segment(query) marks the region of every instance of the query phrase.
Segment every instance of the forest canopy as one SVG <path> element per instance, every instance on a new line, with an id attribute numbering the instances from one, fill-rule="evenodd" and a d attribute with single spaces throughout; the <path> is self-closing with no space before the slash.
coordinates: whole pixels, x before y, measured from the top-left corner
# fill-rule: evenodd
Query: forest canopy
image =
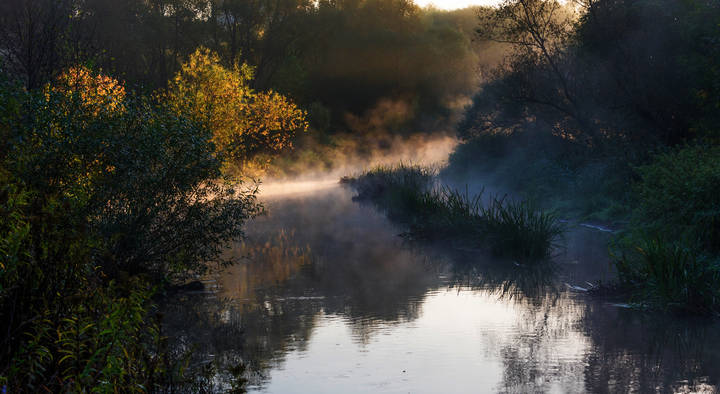
<path id="1" fill-rule="evenodd" d="M 201 0 L 183 1 L 133 0 L 123 1 L 101 0 L 9 0 L 0 5 L 0 39 L 7 71 L 21 78 L 29 89 L 39 87 L 66 69 L 80 63 L 110 75 L 132 88 L 155 90 L 166 86 L 200 46 L 217 53 L 219 63 L 229 69 L 245 63 L 254 69 L 254 78 L 247 84 L 258 91 L 275 91 L 290 98 L 306 109 L 314 102 L 330 109 L 334 128 L 343 127 L 346 113 L 361 115 L 383 99 L 401 99 L 432 115 L 442 115 L 457 97 L 471 95 L 477 84 L 477 66 L 499 56 L 490 44 L 474 41 L 473 32 L 480 8 L 448 12 L 421 8 L 406 0 L 321 1 L 289 0 Z M 486 49 L 489 56 L 479 56 Z"/>

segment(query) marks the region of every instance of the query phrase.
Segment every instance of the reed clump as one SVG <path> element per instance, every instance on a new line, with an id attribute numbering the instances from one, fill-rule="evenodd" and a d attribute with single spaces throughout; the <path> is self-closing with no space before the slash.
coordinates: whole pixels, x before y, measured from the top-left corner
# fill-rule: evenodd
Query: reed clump
<path id="1" fill-rule="evenodd" d="M 657 238 L 644 237 L 635 240 L 635 250 L 624 250 L 620 256 L 616 256 L 615 263 L 622 285 L 631 290 L 638 303 L 647 307 L 694 314 L 712 314 L 720 310 L 720 289 L 717 285 L 720 281 L 720 260 L 707 255 L 699 248 L 689 246 L 682 242 Z"/>
<path id="2" fill-rule="evenodd" d="M 475 247 L 486 248 L 496 255 L 524 261 L 536 261 L 548 258 L 564 230 L 554 214 L 540 210 L 534 205 L 526 201 L 515 201 L 503 198 L 492 198 L 487 206 L 483 202 L 482 191 L 475 194 L 437 184 L 432 170 L 419 166 L 408 166 L 402 164 L 394 167 L 378 167 L 353 178 L 344 178 L 343 182 L 352 186 L 357 192 L 356 200 L 370 202 L 385 212 L 391 220 L 405 224 L 409 230 L 405 235 L 414 239 L 449 241 Z"/>

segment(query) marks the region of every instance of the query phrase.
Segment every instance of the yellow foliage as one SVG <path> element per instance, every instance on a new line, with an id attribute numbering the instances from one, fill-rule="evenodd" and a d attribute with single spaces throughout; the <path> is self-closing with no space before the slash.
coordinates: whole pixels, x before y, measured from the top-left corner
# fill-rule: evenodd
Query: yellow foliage
<path id="1" fill-rule="evenodd" d="M 51 94 L 62 95 L 68 98 L 76 97 L 83 110 L 94 118 L 101 114 L 111 114 L 117 111 L 123 111 L 126 92 L 123 86 L 114 78 L 94 72 L 83 66 L 76 66 L 69 68 L 62 73 L 50 84 L 46 85 L 45 90 L 46 99 L 49 99 Z M 89 160 L 85 157 L 75 156 L 67 158 L 69 167 L 85 167 L 85 172 L 80 174 L 74 183 L 84 189 L 89 190 L 98 178 L 115 171 L 115 166 L 103 162 L 104 153 L 100 153 L 94 158 Z M 56 106 L 56 110 L 62 111 L 66 114 L 78 109 L 71 106 Z M 63 128 L 57 127 L 58 132 Z"/>
<path id="2" fill-rule="evenodd" d="M 253 69 L 246 64 L 236 65 L 231 69 L 222 65 L 218 55 L 206 48 L 198 48 L 182 66 L 180 70 L 170 82 L 167 90 L 160 95 L 160 99 L 176 112 L 203 124 L 213 132 L 213 142 L 233 160 L 245 162 L 258 154 L 276 152 L 290 146 L 292 138 L 297 131 L 307 131 L 308 124 L 305 119 L 306 113 L 285 97 L 275 92 L 256 92 L 248 86 L 253 77 Z"/>
<path id="3" fill-rule="evenodd" d="M 56 81 L 50 88 L 54 92 L 68 94 L 78 94 L 82 104 L 90 108 L 92 113 L 97 114 L 102 110 L 115 111 L 121 109 L 126 93 L 124 87 L 116 80 L 110 77 L 100 74 L 95 74 L 90 70 L 83 66 L 76 66 L 68 69 L 57 77 Z"/>

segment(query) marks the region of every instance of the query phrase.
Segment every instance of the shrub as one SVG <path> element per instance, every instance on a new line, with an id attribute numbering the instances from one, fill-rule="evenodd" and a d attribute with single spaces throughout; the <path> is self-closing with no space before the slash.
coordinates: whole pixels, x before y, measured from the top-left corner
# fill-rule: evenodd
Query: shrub
<path id="1" fill-rule="evenodd" d="M 696 145 L 682 148 L 678 150 L 657 155 L 652 163 L 638 168 L 641 179 L 636 188 L 639 205 L 635 219 L 639 226 L 646 227 L 649 232 L 658 234 L 667 233 L 677 234 L 691 244 L 698 243 L 703 247 L 716 253 L 720 251 L 720 176 L 720 147 Z"/>
<path id="2" fill-rule="evenodd" d="M 222 156 L 215 152 L 211 133 L 193 122 L 166 111 L 142 98 L 124 100 L 125 111 L 105 111 L 97 114 L 80 101 L 64 95 L 52 95 L 48 98 L 29 95 L 25 104 L 26 111 L 33 116 L 17 120 L 9 170 L 36 196 L 29 211 L 37 212 L 49 201 L 76 206 L 71 216 L 92 231 L 99 244 L 93 247 L 105 251 L 92 257 L 108 276 L 123 270 L 129 273 L 150 273 L 157 278 L 183 275 L 191 271 L 202 271 L 208 262 L 218 262 L 223 244 L 242 235 L 241 224 L 258 210 L 252 190 L 246 190 L 221 174 Z"/>
<path id="3" fill-rule="evenodd" d="M 720 147 L 696 145 L 685 147 L 656 155 L 651 163 L 637 168 L 640 178 L 635 187 L 637 202 L 631 227 L 617 239 L 615 265 L 618 271 L 619 280 L 627 287 L 633 289 L 640 303 L 663 309 L 677 309 L 694 313 L 717 312 L 720 305 L 720 203 L 717 197 L 720 193 Z"/>
<path id="4" fill-rule="evenodd" d="M 212 263 L 226 263 L 220 256 L 226 244 L 242 236 L 242 223 L 259 210 L 253 190 L 241 190 L 221 173 L 223 157 L 215 150 L 210 131 L 142 98 L 117 97 L 118 106 L 90 105 L 80 92 L 50 89 L 39 92 L 26 92 L 0 80 L 0 130 L 4 149 L 0 153 L 0 319 L 3 323 L 0 353 L 0 386 L 7 385 L 11 392 L 26 388 L 32 391 L 111 391 L 119 388 L 130 391 L 150 391 L 173 377 L 161 341 L 151 299 L 157 285 L 203 272 Z M 80 88 L 85 84 L 68 84 Z"/>

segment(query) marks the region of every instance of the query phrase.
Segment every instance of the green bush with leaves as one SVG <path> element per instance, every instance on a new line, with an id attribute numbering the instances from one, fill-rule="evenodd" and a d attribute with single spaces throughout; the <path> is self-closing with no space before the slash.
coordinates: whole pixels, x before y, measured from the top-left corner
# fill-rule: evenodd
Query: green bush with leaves
<path id="1" fill-rule="evenodd" d="M 211 132 L 141 97 L 127 98 L 116 108 L 88 107 L 74 90 L 28 92 L 0 79 L 0 130 L 3 147 L 0 157 L 0 321 L 4 322 L 0 343 L 0 385 L 6 385 L 10 391 L 153 391 L 182 377 L 167 357 L 151 299 L 157 286 L 204 272 L 212 264 L 229 263 L 220 257 L 226 245 L 242 236 L 242 223 L 261 209 L 256 203 L 254 190 L 224 177 L 221 171 L 223 157 L 214 150 Z"/>
<path id="2" fill-rule="evenodd" d="M 652 163 L 638 168 L 638 172 L 641 178 L 636 190 L 639 204 L 636 220 L 653 233 L 678 234 L 680 238 L 689 243 L 716 253 L 720 252 L 720 177 L 720 146 L 694 145 L 657 155 Z"/>
<path id="3" fill-rule="evenodd" d="M 615 263 L 620 281 L 632 291 L 641 304 L 656 308 L 680 310 L 695 313 L 712 313 L 720 310 L 720 203 L 720 148 L 712 145 L 691 145 L 656 155 L 650 163 L 636 168 L 640 178 L 635 187 L 636 205 L 631 226 L 617 238 Z"/>

